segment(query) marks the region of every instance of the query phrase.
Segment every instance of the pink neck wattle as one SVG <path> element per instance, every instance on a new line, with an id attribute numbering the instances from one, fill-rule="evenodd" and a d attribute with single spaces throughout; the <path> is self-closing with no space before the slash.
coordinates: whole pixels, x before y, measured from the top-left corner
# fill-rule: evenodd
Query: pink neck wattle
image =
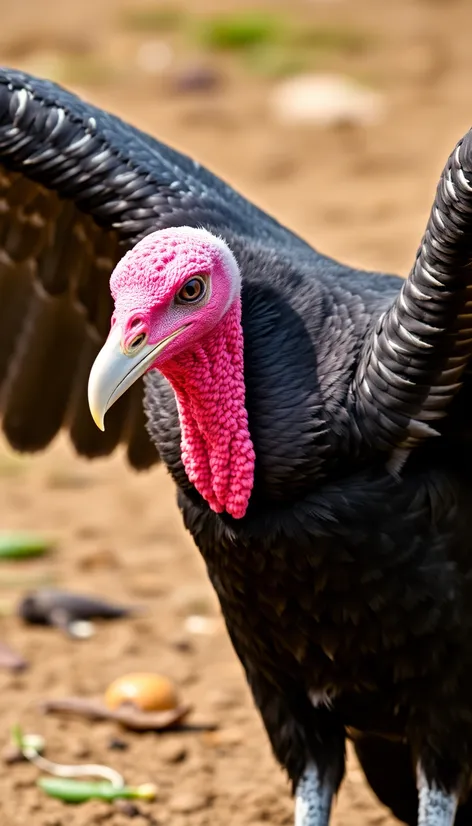
<path id="1" fill-rule="evenodd" d="M 247 508 L 254 480 L 255 454 L 248 427 L 243 366 L 243 336 L 241 324 L 241 301 L 237 299 L 215 329 L 192 350 L 187 350 L 162 365 L 161 370 L 173 387 L 177 399 L 182 435 L 181 443 L 182 459 L 188 478 L 214 511 L 219 513 L 225 511 L 237 518 L 243 517 Z"/>

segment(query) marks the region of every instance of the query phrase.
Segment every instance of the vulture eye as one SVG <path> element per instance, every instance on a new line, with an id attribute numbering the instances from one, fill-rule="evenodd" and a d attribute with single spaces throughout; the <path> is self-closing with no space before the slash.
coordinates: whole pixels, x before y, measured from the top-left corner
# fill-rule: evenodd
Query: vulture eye
<path id="1" fill-rule="evenodd" d="M 206 280 L 201 276 L 194 276 L 182 286 L 176 296 L 176 303 L 183 304 L 194 303 L 202 299 L 206 292 Z"/>

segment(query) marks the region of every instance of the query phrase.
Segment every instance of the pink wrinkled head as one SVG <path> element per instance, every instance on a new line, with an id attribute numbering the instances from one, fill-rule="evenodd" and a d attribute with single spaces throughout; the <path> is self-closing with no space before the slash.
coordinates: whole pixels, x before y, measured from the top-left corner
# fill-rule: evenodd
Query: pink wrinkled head
<path id="1" fill-rule="evenodd" d="M 111 275 L 110 286 L 115 305 L 112 322 L 122 329 L 122 345 L 126 348 L 142 334 L 151 346 L 169 339 L 148 369 L 160 369 L 173 386 L 177 399 L 182 437 L 182 460 L 189 479 L 216 512 L 226 511 L 238 519 L 245 514 L 253 485 L 255 457 L 248 426 L 245 396 L 240 290 L 241 278 L 238 264 L 226 243 L 206 230 L 180 227 L 157 231 L 147 236 L 125 255 Z"/>
<path id="2" fill-rule="evenodd" d="M 208 334 L 218 323 L 239 295 L 241 283 L 239 269 L 233 255 L 225 242 L 205 230 L 180 227 L 155 232 L 147 236 L 125 255 L 117 265 L 110 279 L 111 292 L 115 302 L 113 321 L 122 327 L 125 345 L 141 332 L 146 334 L 150 345 L 163 340 L 184 325 L 188 325 L 184 332 L 166 347 L 153 366 L 157 367 Z M 185 303 L 178 299 L 179 291 L 196 276 L 204 276 L 205 292 L 201 300 Z"/>

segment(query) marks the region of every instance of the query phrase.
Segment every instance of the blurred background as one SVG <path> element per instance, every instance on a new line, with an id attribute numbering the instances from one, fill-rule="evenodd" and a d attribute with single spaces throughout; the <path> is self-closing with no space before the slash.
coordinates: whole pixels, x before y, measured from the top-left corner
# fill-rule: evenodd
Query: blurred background
<path id="1" fill-rule="evenodd" d="M 467 0 L 252 0 L 196 0 L 192 2 L 137 0 L 1 0 L 0 63 L 52 79 L 196 158 L 326 253 L 356 266 L 407 274 L 421 236 L 444 160 L 472 121 L 472 7 Z M 40 458 L 13 456 L 0 441 L 0 526 L 14 530 L 33 529 L 53 538 L 55 553 L 35 561 L 2 563 L 0 574 L 0 636 L 26 658 L 30 668 L 18 674 L 0 670 L 0 745 L 8 743 L 10 726 L 16 722 L 47 737 L 49 756 L 62 762 L 109 762 L 134 782 L 157 782 L 157 801 L 134 810 L 136 826 L 274 825 L 293 822 L 287 784 L 273 760 L 236 659 L 230 647 L 202 564 L 176 513 L 173 487 L 161 468 L 137 477 L 119 456 L 92 465 L 76 460 L 65 441 L 60 440 Z M 110 681 L 126 671 L 151 669 L 169 675 L 193 710 L 190 721 L 217 726 L 216 730 L 134 735 L 117 731 L 115 724 L 43 717 L 37 707 L 41 699 L 66 695 L 101 696 Z M 75 643 L 52 629 L 22 626 L 13 611 L 24 590 L 48 583 L 144 606 L 148 612 L 137 618 L 97 628 L 92 638 Z M 13 826 L 30 822 L 38 826 L 124 826 L 131 814 L 95 801 L 71 809 L 42 795 L 36 786 L 37 770 L 28 765 L 6 767 L 0 775 L 0 820 Z M 393 822 L 365 787 L 353 759 L 336 808 L 334 826 L 392 826 Z"/>

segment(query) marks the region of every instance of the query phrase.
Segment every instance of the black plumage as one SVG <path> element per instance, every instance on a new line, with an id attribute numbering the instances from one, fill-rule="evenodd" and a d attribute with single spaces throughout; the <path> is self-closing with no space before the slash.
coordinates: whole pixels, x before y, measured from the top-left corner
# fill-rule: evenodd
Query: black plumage
<path id="1" fill-rule="evenodd" d="M 204 557 L 236 651 L 242 663 L 276 755 L 297 787 L 308 763 L 315 762 L 322 780 L 336 790 L 343 776 L 345 734 L 353 736 L 370 782 L 381 798 L 410 823 L 416 823 L 415 765 L 420 764 L 429 787 L 456 793 L 465 805 L 472 777 L 472 588 L 471 385 L 469 362 L 472 349 L 471 275 L 472 133 L 457 145 L 443 172 L 428 226 L 409 279 L 357 271 L 324 257 L 196 163 L 50 83 L 8 70 L 0 71 L 0 404 L 6 436 L 18 450 L 42 449 L 64 425 L 79 453 L 88 456 L 105 455 L 125 441 L 132 464 L 143 468 L 162 458 L 175 480 L 184 520 Z M 145 378 L 146 433 L 141 403 L 141 381 L 111 409 L 104 435 L 96 430 L 86 406 L 86 385 L 90 366 L 107 333 L 112 306 L 108 288 L 109 273 L 123 252 L 150 231 L 183 224 L 204 227 L 224 237 L 235 254 L 242 276 L 246 403 L 256 456 L 255 485 L 246 515 L 240 520 L 212 512 L 189 481 L 181 460 L 179 416 L 172 388 L 155 370 Z M 431 819 L 426 807 L 419 820 L 426 826 L 453 822 Z M 386 761 L 384 774 L 371 770 L 377 761 Z M 45 370 L 54 352 L 54 376 Z M 461 809 L 456 823 L 463 823 L 468 808 Z"/>

